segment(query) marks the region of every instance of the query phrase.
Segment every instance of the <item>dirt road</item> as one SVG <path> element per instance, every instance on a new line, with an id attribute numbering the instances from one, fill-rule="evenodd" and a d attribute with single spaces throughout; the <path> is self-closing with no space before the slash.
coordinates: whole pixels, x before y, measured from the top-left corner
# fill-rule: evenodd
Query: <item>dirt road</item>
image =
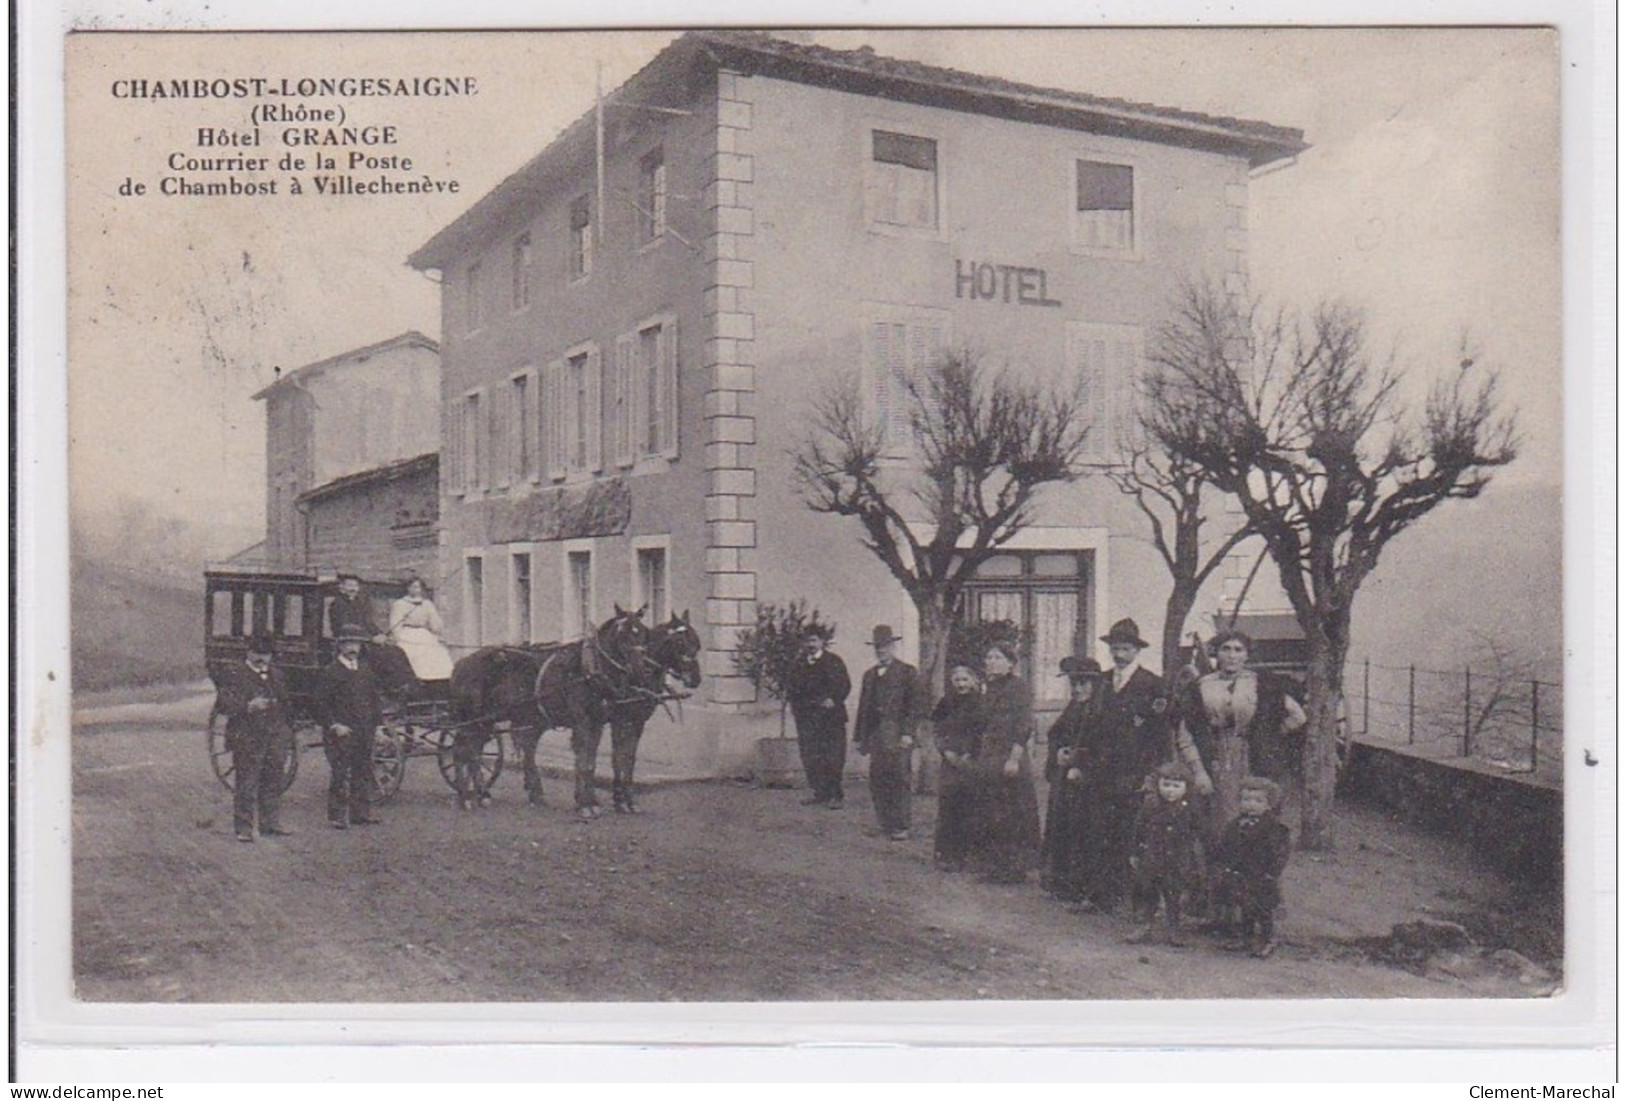
<path id="1" fill-rule="evenodd" d="M 1405 969 L 1375 962 L 1354 938 L 1382 936 L 1398 921 L 1504 910 L 1509 888 L 1458 848 L 1351 807 L 1340 812 L 1341 848 L 1326 855 L 1295 854 L 1285 882 L 1284 947 L 1267 962 L 1225 953 L 1202 941 L 1184 949 L 1124 945 L 1126 919 L 1070 913 L 1032 887 L 1000 887 L 932 870 L 929 837 L 935 801 L 918 800 L 916 839 L 898 844 L 873 835 L 866 787 L 854 783 L 843 812 L 799 806 L 801 793 L 724 782 L 657 787 L 643 797 L 646 814 L 579 824 L 570 812 L 568 781 L 549 779 L 550 806 L 529 807 L 514 773 L 502 776 L 494 806 L 459 814 L 431 759 L 415 759 L 382 825 L 337 832 L 324 825 L 326 766 L 319 752 L 307 751 L 284 814 L 297 836 L 245 845 L 232 839 L 230 797 L 211 775 L 198 729 L 184 704 L 122 709 L 76 727 L 74 746 L 74 967 L 80 998 L 98 1001 L 422 1001 L 960 999 L 1529 996 L 1552 988 L 1509 963 Z"/>

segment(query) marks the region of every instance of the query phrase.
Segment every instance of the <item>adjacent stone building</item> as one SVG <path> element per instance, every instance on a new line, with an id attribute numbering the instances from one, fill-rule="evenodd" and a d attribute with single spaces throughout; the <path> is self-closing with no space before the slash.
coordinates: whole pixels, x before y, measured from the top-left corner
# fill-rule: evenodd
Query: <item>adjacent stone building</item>
<path id="1" fill-rule="evenodd" d="M 253 397 L 267 404 L 267 526 L 263 557 L 266 566 L 330 572 L 345 569 L 388 580 L 416 571 L 429 580 L 437 575 L 439 497 L 440 371 L 437 343 L 414 331 L 289 371 Z"/>
<path id="2" fill-rule="evenodd" d="M 914 645 L 911 605 L 848 522 L 809 513 L 793 492 L 790 451 L 805 435 L 808 404 L 839 372 L 856 371 L 902 462 L 908 450 L 902 400 L 908 374 L 949 348 L 968 348 L 1012 369 L 1064 373 L 1087 386 L 1095 459 L 1107 463 L 1125 426 L 1147 335 L 1183 279 L 1211 278 L 1246 286 L 1249 173 L 1304 149 L 1299 130 L 1024 85 L 857 51 L 832 50 L 743 31 L 689 32 L 412 256 L 411 264 L 443 273 L 442 608 L 462 644 L 576 636 L 619 603 L 692 611 L 706 638 L 704 707 L 690 707 L 685 735 L 704 752 L 728 754 L 716 731 L 740 726 L 706 719 L 751 705 L 752 686 L 736 676 L 729 653 L 760 602 L 805 597 L 837 622 L 848 663 L 861 668 L 869 624 L 889 621 Z M 1101 477 L 1047 495 L 1041 520 L 983 569 L 965 614 L 1028 623 L 1037 643 L 1030 669 L 1041 703 L 1056 703 L 1055 662 L 1126 614 L 1157 624 L 1168 583 L 1134 507 Z"/>

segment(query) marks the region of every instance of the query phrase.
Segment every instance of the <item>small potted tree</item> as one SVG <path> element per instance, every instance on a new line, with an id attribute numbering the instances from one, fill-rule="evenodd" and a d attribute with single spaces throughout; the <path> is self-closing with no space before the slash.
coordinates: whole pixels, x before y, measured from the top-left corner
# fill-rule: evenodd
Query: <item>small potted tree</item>
<path id="1" fill-rule="evenodd" d="M 733 658 L 735 668 L 755 686 L 759 698 L 766 696 L 779 702 L 779 736 L 759 739 L 756 746 L 759 782 L 768 787 L 796 787 L 801 773 L 797 743 L 789 734 L 787 684 L 792 667 L 801 658 L 801 634 L 808 629 L 819 631 L 827 641 L 833 638 L 836 625 L 821 620 L 817 609 L 809 609 L 804 600 L 794 600 L 784 605 L 762 603 L 758 605 L 755 624 L 741 633 Z"/>

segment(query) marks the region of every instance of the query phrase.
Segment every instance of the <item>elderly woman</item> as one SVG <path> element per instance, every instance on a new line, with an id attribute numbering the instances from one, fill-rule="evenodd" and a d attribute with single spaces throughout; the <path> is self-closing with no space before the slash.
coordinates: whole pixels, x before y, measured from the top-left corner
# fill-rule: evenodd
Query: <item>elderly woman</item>
<path id="1" fill-rule="evenodd" d="M 936 746 L 942 758 L 933 857 L 939 869 L 949 872 L 963 872 L 976 841 L 977 825 L 977 793 L 973 771 L 980 747 L 984 718 L 981 677 L 978 671 L 965 664 L 956 664 L 949 673 L 949 691 L 937 704 L 931 715 Z"/>
<path id="2" fill-rule="evenodd" d="M 976 763 L 981 838 L 974 861 L 984 880 L 999 883 L 1023 883 L 1037 861 L 1040 837 L 1038 808 L 1029 748 L 1034 725 L 1028 686 L 1014 675 L 1016 652 L 1010 643 L 994 642 L 983 657 L 986 680 L 983 696 L 984 726 Z"/>
<path id="3" fill-rule="evenodd" d="M 1219 634 L 1214 641 L 1216 669 L 1187 686 L 1181 705 L 1181 724 L 1176 736 L 1176 748 L 1195 778 L 1196 793 L 1211 796 L 1204 831 L 1210 850 L 1227 824 L 1239 814 L 1241 781 L 1250 775 L 1281 780 L 1302 744 L 1292 736 L 1302 732 L 1308 720 L 1300 703 L 1288 693 L 1285 682 L 1277 676 L 1247 667 L 1253 645 L 1246 634 L 1233 630 Z"/>
<path id="4" fill-rule="evenodd" d="M 452 658 L 441 641 L 444 624 L 421 579 L 413 578 L 408 584 L 405 595 L 391 604 L 388 634 L 391 640 L 405 653 L 419 682 L 447 680 L 452 672 Z"/>
<path id="5" fill-rule="evenodd" d="M 1068 656 L 1060 662 L 1060 674 L 1070 679 L 1070 701 L 1048 731 L 1045 773 L 1049 794 L 1044 826 L 1040 886 L 1058 899 L 1094 910 L 1105 856 L 1104 801 L 1111 796 L 1102 745 L 1098 689 L 1103 675 L 1100 664 L 1090 657 Z"/>

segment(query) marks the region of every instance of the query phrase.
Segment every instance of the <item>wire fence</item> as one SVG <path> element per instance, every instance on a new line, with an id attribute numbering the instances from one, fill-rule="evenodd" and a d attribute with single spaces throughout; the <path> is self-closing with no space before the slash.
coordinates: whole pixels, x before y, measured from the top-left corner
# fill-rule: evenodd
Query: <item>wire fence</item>
<path id="1" fill-rule="evenodd" d="M 1345 687 L 1351 732 L 1362 741 L 1413 746 L 1433 756 L 1473 759 L 1509 773 L 1532 775 L 1555 782 L 1561 782 L 1563 747 L 1563 697 L 1561 684 L 1522 676 L 1508 669 L 1463 667 L 1454 671 L 1380 664 L 1367 658 L 1349 663 Z"/>

